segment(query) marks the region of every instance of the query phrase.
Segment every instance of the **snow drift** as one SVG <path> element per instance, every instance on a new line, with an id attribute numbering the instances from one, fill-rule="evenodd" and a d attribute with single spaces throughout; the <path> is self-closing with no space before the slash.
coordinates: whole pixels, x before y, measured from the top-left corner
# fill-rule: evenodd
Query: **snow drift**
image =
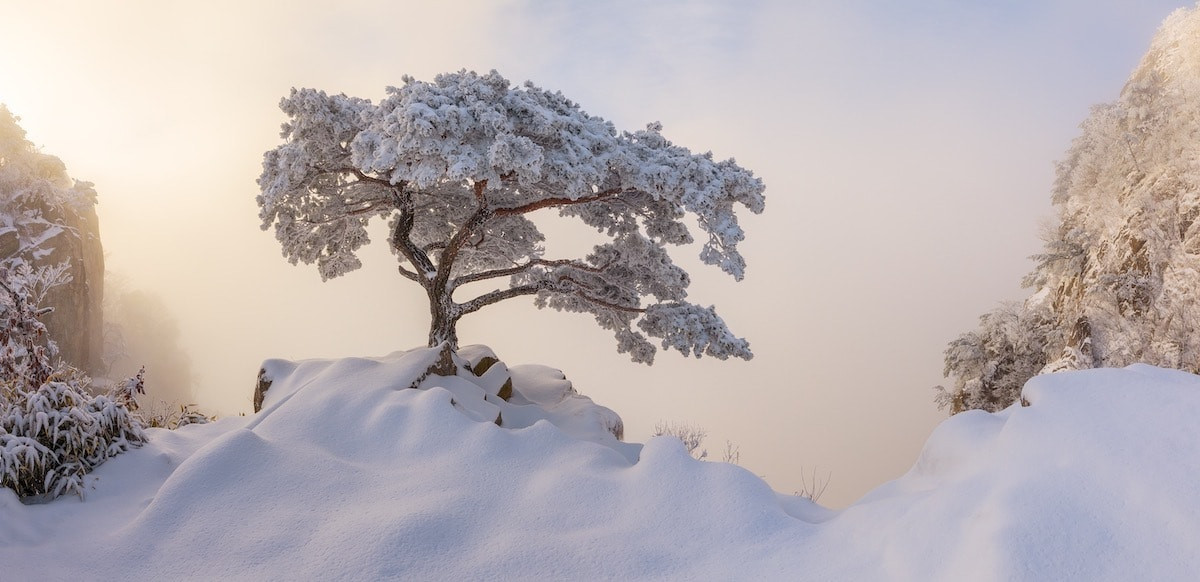
<path id="1" fill-rule="evenodd" d="M 693 460 L 672 437 L 654 438 L 643 446 L 619 442 L 612 433 L 614 414 L 575 393 L 557 371 L 542 367 L 513 367 L 514 394 L 506 401 L 496 396 L 498 376 L 428 377 L 420 389 L 408 389 L 437 355 L 424 348 L 380 358 L 267 363 L 272 383 L 260 413 L 172 431 L 150 430 L 151 442 L 98 468 L 86 501 L 67 498 L 43 505 L 24 505 L 8 490 L 0 491 L 0 561 L 5 579 L 472 579 L 1089 579 L 1183 579 L 1200 570 L 1200 495 L 1195 486 L 1200 450 L 1194 419 L 1200 416 L 1200 377 L 1143 366 L 1036 377 L 1025 389 L 1028 407 L 1015 406 L 998 413 L 968 412 L 949 419 L 936 430 L 912 470 L 839 513 L 773 491 L 759 478 L 737 466 Z"/>

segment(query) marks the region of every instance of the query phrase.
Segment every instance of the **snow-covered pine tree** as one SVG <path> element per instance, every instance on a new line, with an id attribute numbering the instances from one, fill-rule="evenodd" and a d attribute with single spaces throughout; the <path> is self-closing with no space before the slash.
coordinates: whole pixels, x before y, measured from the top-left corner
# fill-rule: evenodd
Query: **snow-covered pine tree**
<path id="1" fill-rule="evenodd" d="M 939 387 L 938 403 L 954 412 L 974 408 L 997 410 L 1015 402 L 1025 381 L 1037 373 L 1093 367 L 1119 367 L 1139 362 L 1200 372 L 1200 257 L 1200 8 L 1178 10 L 1165 21 L 1116 102 L 1095 107 L 1058 168 L 1052 201 L 1058 209 L 1059 225 L 1047 235 L 1045 252 L 1035 256 L 1036 266 L 1024 283 L 1035 292 L 1023 305 L 1003 307 L 981 319 L 981 328 L 952 342 L 946 352 L 946 376 L 954 380 L 950 388 Z"/>
<path id="2" fill-rule="evenodd" d="M 361 267 L 356 251 L 368 242 L 367 223 L 376 216 L 389 221 L 389 245 L 400 261 L 399 273 L 426 290 L 431 314 L 429 345 L 457 345 L 456 325 L 461 317 L 500 301 L 532 295 L 537 306 L 592 314 L 600 326 L 615 332 L 618 351 L 638 362 L 651 363 L 657 349 L 647 335 L 685 354 L 751 358 L 748 342 L 733 335 L 713 309 L 686 302 L 689 274 L 674 264 L 665 247 L 694 241 L 683 219 L 690 214 L 705 233 L 700 259 L 741 280 L 746 265 L 736 246 L 744 237 L 733 208 L 739 204 L 756 213 L 763 209 L 763 183 L 732 160 L 715 161 L 710 153 L 697 155 L 664 139 L 657 123 L 642 131 L 618 133 L 608 121 L 590 116 L 562 95 L 528 84 L 516 88 L 494 71 L 485 75 L 465 71 L 437 76 L 432 83 L 407 78 L 380 103 L 308 89 L 295 90 L 280 103 L 290 120 L 282 128 L 283 144 L 265 153 L 258 200 L 264 230 L 273 227 L 288 261 L 315 264 L 325 280 Z M 545 257 L 544 238 L 530 216 L 542 209 L 555 209 L 612 238 L 584 258 Z M 459 300 L 455 292 L 472 283 L 491 290 Z"/>

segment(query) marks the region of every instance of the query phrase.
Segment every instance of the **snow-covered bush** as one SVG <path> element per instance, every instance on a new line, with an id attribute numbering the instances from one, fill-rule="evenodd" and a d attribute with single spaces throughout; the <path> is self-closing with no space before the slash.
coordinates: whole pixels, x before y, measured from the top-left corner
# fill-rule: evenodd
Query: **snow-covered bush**
<path id="1" fill-rule="evenodd" d="M 690 423 L 659 421 L 655 426 L 652 436 L 671 436 L 680 440 L 689 454 L 699 459 L 707 458 L 707 450 L 699 449 L 708 432 L 700 427 Z"/>
<path id="2" fill-rule="evenodd" d="M 67 367 L 62 372 L 54 374 L 34 390 L 26 391 L 17 390 L 12 401 L 4 403 L 3 414 L 0 418 L 0 461 L 3 465 L 0 484 L 13 490 L 20 496 L 53 498 L 69 492 L 83 496 L 83 476 L 111 457 L 145 441 L 140 421 L 131 413 L 126 403 L 111 395 L 90 395 L 86 389 L 88 378 Z"/>
<path id="3" fill-rule="evenodd" d="M 980 409 L 992 412 L 1004 409 L 1019 399 L 1021 390 L 1026 381 L 1043 370 L 1049 362 L 1048 355 L 1050 345 L 1061 345 L 1063 338 L 1052 313 L 1032 300 L 1024 303 L 1005 303 L 981 317 L 979 329 L 964 334 L 950 343 L 945 353 L 945 373 L 954 380 L 950 387 L 937 386 L 935 401 L 940 408 L 948 408 L 952 414 L 973 409 Z"/>
<path id="4" fill-rule="evenodd" d="M 677 422 L 659 421 L 655 426 L 652 436 L 670 436 L 680 440 L 690 455 L 699 460 L 707 460 L 709 456 L 707 449 L 701 447 L 708 432 L 703 428 L 694 424 L 683 422 Z M 736 464 L 740 463 L 740 448 L 731 441 L 727 440 L 720 458 L 721 462 Z"/>
<path id="5" fill-rule="evenodd" d="M 141 374 L 119 385 L 111 394 L 92 395 L 89 391 L 91 380 L 81 372 L 61 362 L 52 363 L 56 347 L 46 338 L 46 328 L 37 317 L 49 311 L 36 306 L 47 288 L 62 277 L 62 271 L 51 267 L 34 269 L 16 260 L 0 271 L 0 377 L 0 486 L 10 488 L 23 498 L 50 499 L 69 492 L 84 496 L 84 475 L 109 458 L 145 441 L 142 423 L 130 410 L 136 408 L 135 395 L 144 390 Z"/>
<path id="6" fill-rule="evenodd" d="M 215 418 L 197 410 L 195 404 L 179 404 L 173 407 L 169 406 L 159 406 L 147 411 L 140 412 L 139 415 L 142 419 L 145 426 L 155 428 L 175 429 L 194 424 L 206 424 Z"/>

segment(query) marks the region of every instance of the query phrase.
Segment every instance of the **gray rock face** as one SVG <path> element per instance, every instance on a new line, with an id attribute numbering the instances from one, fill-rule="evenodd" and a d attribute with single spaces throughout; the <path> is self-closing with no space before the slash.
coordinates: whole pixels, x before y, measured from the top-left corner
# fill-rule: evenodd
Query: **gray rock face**
<path id="1" fill-rule="evenodd" d="M 37 260 L 34 264 L 57 264 L 65 261 L 69 263 L 70 281 L 51 290 L 45 303 L 55 310 L 43 319 L 51 337 L 58 345 L 61 358 L 68 363 L 94 375 L 102 372 L 104 263 L 103 249 L 99 233 L 99 223 L 93 204 L 83 208 L 44 208 L 46 217 L 66 227 L 64 231 L 55 238 L 52 252 Z"/>

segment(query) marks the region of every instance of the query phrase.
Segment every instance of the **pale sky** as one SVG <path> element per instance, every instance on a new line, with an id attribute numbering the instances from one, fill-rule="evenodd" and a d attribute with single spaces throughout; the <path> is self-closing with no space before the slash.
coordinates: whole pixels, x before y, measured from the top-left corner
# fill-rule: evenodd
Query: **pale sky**
<path id="1" fill-rule="evenodd" d="M 1182 0 L 1027 0 L 1003 2 L 864 0 L 645 1 L 329 2 L 6 0 L 0 47 L 0 97 L 42 151 L 62 158 L 73 178 L 95 181 L 108 264 L 134 287 L 156 293 L 175 314 L 196 371 L 199 403 L 227 414 L 248 411 L 257 365 L 264 359 L 379 355 L 424 344 L 429 314 L 420 290 L 399 276 L 381 238 L 367 253 L 364 269 L 324 284 L 313 267 L 287 265 L 272 234 L 260 230 L 255 198 L 262 153 L 278 144 L 279 100 L 294 85 L 378 100 L 406 74 L 428 81 L 440 71 L 496 69 L 516 84 L 530 79 L 629 131 L 660 120 L 667 138 L 696 151 L 710 150 L 756 172 L 767 183 L 767 212 L 742 217 L 748 273 L 741 284 L 693 260 L 698 249 L 674 249 L 673 255 L 693 273 L 692 302 L 715 305 L 733 330 L 748 339 L 757 357 L 750 362 L 682 359 L 677 353 L 661 353 L 653 368 L 631 364 L 589 317 L 536 310 L 530 302 L 508 303 L 463 319 L 461 342 L 489 344 L 508 364 L 539 363 L 561 368 L 580 391 L 624 417 L 628 440 L 643 441 L 659 420 L 689 422 L 709 430 L 709 453 L 718 458 L 727 439 L 740 446 L 741 464 L 783 492 L 797 491 L 812 470 L 833 480 L 821 502 L 838 508 L 908 469 L 942 414 L 932 403 L 945 345 L 1000 301 L 1024 297 L 1018 283 L 1039 248 L 1038 226 L 1052 216 L 1049 199 L 1054 167 L 1093 104 L 1115 99 L 1158 25 Z M 551 224 L 548 246 L 570 249 L 585 228 Z"/>

